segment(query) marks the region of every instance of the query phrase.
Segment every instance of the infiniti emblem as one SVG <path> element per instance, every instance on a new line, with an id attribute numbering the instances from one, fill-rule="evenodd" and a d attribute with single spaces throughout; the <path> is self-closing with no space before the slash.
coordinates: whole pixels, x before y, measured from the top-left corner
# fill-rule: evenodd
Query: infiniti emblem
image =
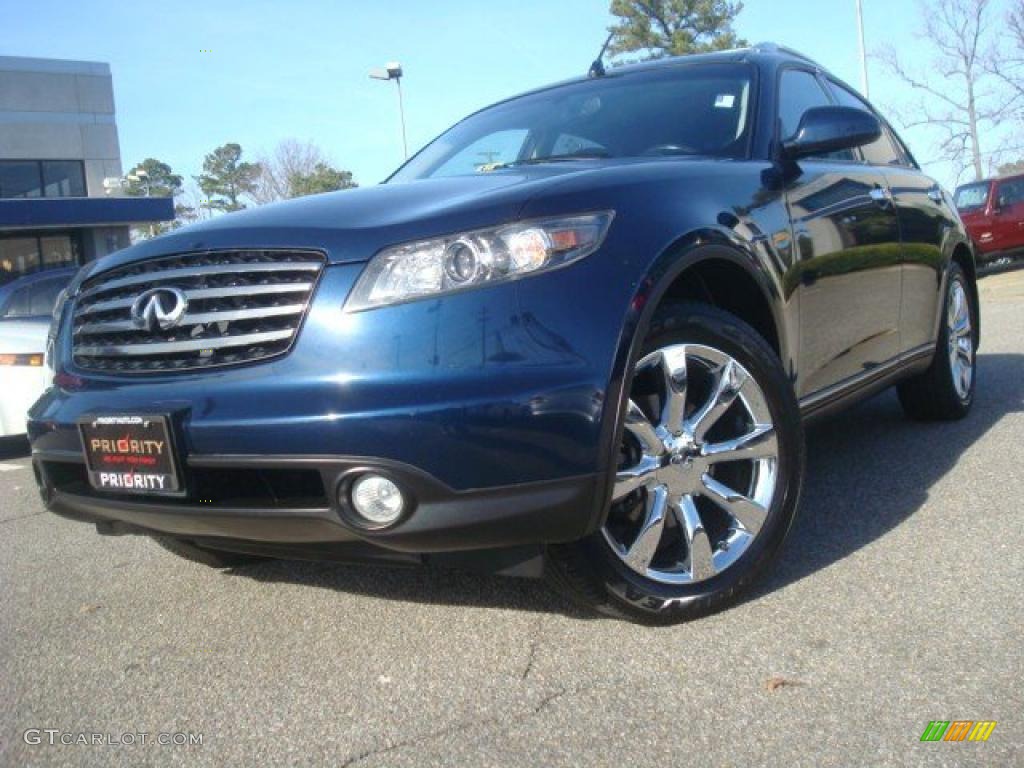
<path id="1" fill-rule="evenodd" d="M 136 328 L 153 332 L 157 330 L 169 330 L 177 326 L 181 321 L 188 307 L 188 301 L 184 292 L 179 289 L 171 287 L 162 287 L 149 290 L 139 295 L 132 305 L 130 313 L 131 321 Z"/>

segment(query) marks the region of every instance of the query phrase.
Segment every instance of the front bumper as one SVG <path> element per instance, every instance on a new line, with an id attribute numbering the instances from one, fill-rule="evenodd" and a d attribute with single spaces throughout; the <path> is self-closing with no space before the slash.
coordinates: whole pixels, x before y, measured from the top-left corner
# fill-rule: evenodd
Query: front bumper
<path id="1" fill-rule="evenodd" d="M 97 524 L 104 533 L 156 533 L 191 539 L 212 539 L 299 548 L 317 545 L 364 542 L 380 548 L 400 552 L 420 553 L 497 548 L 578 538 L 584 531 L 601 485 L 597 477 L 581 477 L 491 489 L 456 492 L 416 469 L 389 462 L 341 457 L 260 457 L 250 456 L 188 457 L 187 485 L 205 484 L 204 473 L 232 476 L 240 481 L 232 496 L 220 496 L 202 492 L 183 499 L 164 497 L 122 497 L 97 493 L 87 486 L 84 467 L 73 454 L 37 452 L 33 458 L 46 508 L 64 517 Z M 406 519 L 392 528 L 370 532 L 360 526 L 349 509 L 346 495 L 334 493 L 349 475 L 369 470 L 394 478 L 414 505 Z M 276 494 L 271 497 L 244 486 L 248 483 L 275 485 L 272 475 L 306 491 L 312 486 L 299 478 L 317 476 L 326 492 L 321 496 Z"/>
<path id="2" fill-rule="evenodd" d="M 572 540 L 596 530 L 606 505 L 610 455 L 608 394 L 625 321 L 608 307 L 628 308 L 627 287 L 601 278 L 601 253 L 541 278 L 355 314 L 340 311 L 362 265 L 339 265 L 326 268 L 299 337 L 289 355 L 271 362 L 197 373 L 106 376 L 86 373 L 66 365 L 58 387 L 48 390 L 30 413 L 29 431 L 37 474 L 47 508 L 66 517 L 98 523 L 107 532 L 161 533 L 182 537 L 303 546 L 363 541 L 396 552 L 440 552 Z M 189 494 L 180 499 L 104 496 L 87 487 L 77 423 L 81 416 L 131 412 L 167 413 L 171 421 Z M 415 510 L 390 529 L 369 532 L 352 523 L 338 492 L 339 480 L 355 470 L 372 468 L 389 474 L 414 498 Z"/>

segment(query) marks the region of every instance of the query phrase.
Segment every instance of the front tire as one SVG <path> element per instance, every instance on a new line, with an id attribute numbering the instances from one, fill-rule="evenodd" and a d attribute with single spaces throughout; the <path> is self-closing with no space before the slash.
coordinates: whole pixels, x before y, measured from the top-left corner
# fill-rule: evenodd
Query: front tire
<path id="1" fill-rule="evenodd" d="M 556 587 L 605 614 L 647 623 L 677 623 L 717 611 L 738 597 L 774 559 L 794 519 L 804 470 L 803 433 L 794 392 L 777 355 L 761 336 L 739 318 L 711 306 L 680 301 L 659 307 L 631 376 L 630 394 L 623 417 L 624 430 L 608 518 L 599 532 L 579 542 L 549 547 L 548 574 Z"/>
<path id="2" fill-rule="evenodd" d="M 974 328 L 977 308 L 973 306 L 973 296 L 962 268 L 954 262 L 950 268 L 944 305 L 944 317 L 932 363 L 924 372 L 899 384 L 898 397 L 906 415 L 915 420 L 930 421 L 956 420 L 967 416 L 973 402 L 976 383 L 975 367 L 977 338 Z"/>

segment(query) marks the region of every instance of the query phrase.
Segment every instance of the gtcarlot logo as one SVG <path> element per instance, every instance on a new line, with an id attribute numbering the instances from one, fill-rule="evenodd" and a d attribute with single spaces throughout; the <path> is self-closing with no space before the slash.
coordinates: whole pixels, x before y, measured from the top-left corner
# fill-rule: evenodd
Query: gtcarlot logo
<path id="1" fill-rule="evenodd" d="M 923 742 L 932 742 L 941 741 L 952 742 L 973 741 L 985 742 L 989 739 L 996 725 L 996 721 L 930 721 L 920 739 Z"/>
<path id="2" fill-rule="evenodd" d="M 145 746 L 155 744 L 162 746 L 175 746 L 182 747 L 203 745 L 203 734 L 187 732 L 161 732 L 157 733 L 137 731 L 119 733 L 92 731 L 64 731 L 60 729 L 44 728 L 31 728 L 23 732 L 24 743 L 31 746 L 47 745 L 52 746 L 93 746 L 116 747 Z"/>

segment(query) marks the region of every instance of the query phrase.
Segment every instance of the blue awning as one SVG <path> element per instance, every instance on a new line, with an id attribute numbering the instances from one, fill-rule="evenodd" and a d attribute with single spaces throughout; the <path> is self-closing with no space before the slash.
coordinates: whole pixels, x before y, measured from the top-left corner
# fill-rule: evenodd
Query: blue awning
<path id="1" fill-rule="evenodd" d="M 13 229 L 37 229 L 94 226 L 113 226 L 174 220 L 174 199 L 163 197 L 95 197 L 81 198 L 36 198 L 0 199 L 0 230 Z"/>

